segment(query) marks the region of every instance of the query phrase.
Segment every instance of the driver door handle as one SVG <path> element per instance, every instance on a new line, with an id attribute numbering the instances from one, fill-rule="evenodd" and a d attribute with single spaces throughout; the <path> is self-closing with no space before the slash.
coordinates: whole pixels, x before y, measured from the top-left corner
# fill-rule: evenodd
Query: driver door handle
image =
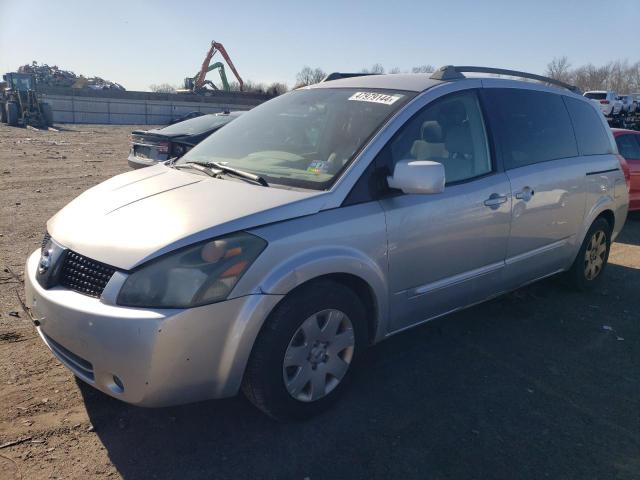
<path id="1" fill-rule="evenodd" d="M 484 201 L 484 205 L 492 208 L 493 209 L 497 209 L 501 204 L 505 203 L 508 199 L 506 195 L 501 195 L 496 193 L 492 193 L 489 198 Z"/>

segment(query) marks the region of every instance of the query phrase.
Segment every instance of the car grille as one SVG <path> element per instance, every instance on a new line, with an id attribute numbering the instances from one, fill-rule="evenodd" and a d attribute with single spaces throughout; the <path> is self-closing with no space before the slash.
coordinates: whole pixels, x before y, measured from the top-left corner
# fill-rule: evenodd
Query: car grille
<path id="1" fill-rule="evenodd" d="M 70 289 L 83 294 L 97 298 L 100 297 L 103 291 L 116 269 L 107 265 L 90 259 L 72 251 L 68 251 L 65 257 L 60 278 L 60 284 Z"/>
<path id="2" fill-rule="evenodd" d="M 50 234 L 47 232 L 46 232 L 43 238 L 41 246 L 41 251 L 45 249 L 44 248 L 51 238 Z"/>

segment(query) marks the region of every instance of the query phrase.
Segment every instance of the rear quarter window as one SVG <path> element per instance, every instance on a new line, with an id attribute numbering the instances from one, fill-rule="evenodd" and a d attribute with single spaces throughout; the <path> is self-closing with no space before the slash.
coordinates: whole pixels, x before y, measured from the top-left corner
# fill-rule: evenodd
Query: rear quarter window
<path id="1" fill-rule="evenodd" d="M 590 155 L 607 154 L 611 153 L 611 145 L 604 127 L 597 111 L 588 103 L 568 97 L 564 97 L 565 103 L 569 112 L 575 133 L 579 151 L 581 155 Z"/>
<path id="2" fill-rule="evenodd" d="M 547 161 L 578 156 L 578 151 L 570 118 L 561 96 L 556 94 L 531 90 L 517 89 L 499 89 L 487 88 L 485 92 L 486 104 L 492 126 L 495 132 L 506 169 L 512 169 Z"/>
<path id="3" fill-rule="evenodd" d="M 620 153 L 625 159 L 629 159 L 636 160 L 640 159 L 640 135 L 632 134 L 623 134 L 616 137 L 616 142 Z"/>

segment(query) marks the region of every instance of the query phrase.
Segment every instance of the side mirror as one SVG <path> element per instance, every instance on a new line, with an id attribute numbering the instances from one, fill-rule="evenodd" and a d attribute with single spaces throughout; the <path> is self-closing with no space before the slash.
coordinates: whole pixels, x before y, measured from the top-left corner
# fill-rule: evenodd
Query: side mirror
<path id="1" fill-rule="evenodd" d="M 399 189 L 408 194 L 433 194 L 440 193 L 444 190 L 445 180 L 445 175 L 444 166 L 440 163 L 432 161 L 412 160 L 401 160 L 396 163 L 392 176 L 387 177 L 388 187 Z"/>

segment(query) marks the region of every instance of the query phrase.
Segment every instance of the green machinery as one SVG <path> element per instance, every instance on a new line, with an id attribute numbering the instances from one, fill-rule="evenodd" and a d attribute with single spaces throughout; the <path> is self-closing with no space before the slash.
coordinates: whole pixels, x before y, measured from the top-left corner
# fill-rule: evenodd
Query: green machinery
<path id="1" fill-rule="evenodd" d="M 53 124 L 52 111 L 50 105 L 42 101 L 41 97 L 36 90 L 36 83 L 34 75 L 28 74 L 11 72 L 2 76 L 6 84 L 4 90 L 0 91 L 0 121 L 11 126 L 26 126 L 28 125 L 39 128 L 46 128 Z"/>
<path id="2" fill-rule="evenodd" d="M 218 69 L 221 80 L 222 86 L 224 91 L 230 91 L 230 86 L 226 74 L 224 65 L 220 62 L 216 62 L 208 67 L 205 73 L 207 73 L 213 70 Z M 193 77 L 189 77 L 185 78 L 184 88 L 192 91 L 195 90 L 195 86 L 196 82 L 200 75 L 200 71 Z M 213 82 L 209 80 L 203 80 L 203 85 L 206 84 L 211 86 L 214 90 L 218 90 L 217 86 Z"/>
<path id="3" fill-rule="evenodd" d="M 210 61 L 216 52 L 220 52 L 229 67 L 232 71 L 238 82 L 241 92 L 243 89 L 243 81 L 233 63 L 224 46 L 218 42 L 212 41 L 209 49 L 202 64 L 200 71 L 193 77 L 185 78 L 184 87 L 186 91 L 197 93 L 206 92 L 205 85 L 209 85 L 213 90 L 218 90 L 217 86 L 210 81 L 205 79 L 207 73 L 214 69 L 218 69 L 221 78 L 223 90 L 230 91 L 230 87 L 227 78 L 224 66 L 220 61 L 210 65 Z"/>

